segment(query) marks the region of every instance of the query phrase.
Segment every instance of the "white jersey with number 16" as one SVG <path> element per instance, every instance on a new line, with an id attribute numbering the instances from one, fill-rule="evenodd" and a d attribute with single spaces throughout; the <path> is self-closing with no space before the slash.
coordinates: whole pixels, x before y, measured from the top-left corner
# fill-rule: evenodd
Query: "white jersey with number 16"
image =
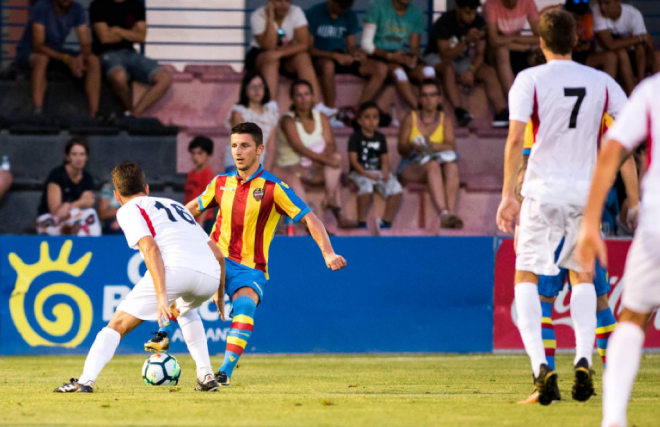
<path id="1" fill-rule="evenodd" d="M 522 195 L 540 202 L 558 205 L 584 206 L 587 199 L 600 141 L 600 128 L 603 114 L 608 113 L 616 119 L 628 99 L 618 84 L 605 73 L 569 60 L 553 60 L 548 63 L 525 70 L 518 75 L 509 94 L 510 120 L 526 123 L 532 122 L 534 139 L 522 188 Z"/>

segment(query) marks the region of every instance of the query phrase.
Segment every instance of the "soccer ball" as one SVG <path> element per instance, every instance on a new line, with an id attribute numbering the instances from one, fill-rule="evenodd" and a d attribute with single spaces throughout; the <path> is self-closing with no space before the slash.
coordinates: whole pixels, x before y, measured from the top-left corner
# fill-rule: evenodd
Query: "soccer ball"
<path id="1" fill-rule="evenodd" d="M 181 366 L 175 357 L 166 353 L 157 353 L 148 358 L 145 362 L 142 368 L 142 375 L 143 379 L 147 385 L 159 386 L 164 385 L 177 385 L 181 374 Z"/>

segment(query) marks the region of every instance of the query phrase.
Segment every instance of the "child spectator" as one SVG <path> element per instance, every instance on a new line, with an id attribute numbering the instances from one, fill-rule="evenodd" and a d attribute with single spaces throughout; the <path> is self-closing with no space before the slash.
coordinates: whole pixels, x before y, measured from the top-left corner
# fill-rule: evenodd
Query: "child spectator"
<path id="1" fill-rule="evenodd" d="M 114 196 L 114 192 L 115 188 L 111 180 L 102 186 L 97 211 L 99 219 L 102 225 L 102 231 L 104 235 L 123 234 L 123 232 L 116 219 L 117 212 L 121 205 Z"/>
<path id="2" fill-rule="evenodd" d="M 205 189 L 214 177 L 214 175 L 209 165 L 209 160 L 213 153 L 214 144 L 210 138 L 203 136 L 197 136 L 190 142 L 188 150 L 195 167 L 195 168 L 188 173 L 184 188 L 184 205 L 196 198 L 203 193 Z M 210 211 L 196 219 L 197 221 L 209 235 L 213 225 L 214 219 L 212 209 Z"/>
<path id="3" fill-rule="evenodd" d="M 350 74 L 366 78 L 359 104 L 372 100 L 383 84 L 387 76 L 387 65 L 382 62 L 368 59 L 365 53 L 359 49 L 356 43 L 356 35 L 360 30 L 357 15 L 351 8 L 355 0 L 328 0 L 327 2 L 318 4 L 310 9 L 306 13 L 309 24 L 311 55 L 319 78 L 325 104 L 330 107 L 335 108 L 335 74 Z"/>
<path id="4" fill-rule="evenodd" d="M 484 82 L 486 94 L 495 109 L 496 113 L 493 123 L 494 127 L 508 127 L 508 113 L 506 100 L 496 73 L 493 67 L 484 63 L 486 47 L 485 29 L 486 24 L 483 18 L 476 11 L 481 5 L 480 0 L 456 0 L 456 9 L 444 14 L 435 22 L 423 60 L 426 64 L 434 66 L 442 76 L 447 96 L 455 109 L 455 113 L 459 126 L 464 127 L 472 120 L 472 115 L 461 106 L 457 77 L 464 89 L 470 91 L 475 82 Z"/>
<path id="5" fill-rule="evenodd" d="M 358 185 L 358 228 L 366 228 L 366 219 L 369 206 L 374 190 L 380 194 L 386 201 L 386 207 L 382 220 L 377 218 L 377 229 L 389 229 L 400 203 L 402 188 L 396 177 L 391 171 L 386 139 L 384 135 L 377 131 L 381 111 L 373 101 L 361 104 L 358 112 L 357 121 L 360 127 L 351 136 L 348 143 L 348 147 L 351 170 L 349 177 Z"/>

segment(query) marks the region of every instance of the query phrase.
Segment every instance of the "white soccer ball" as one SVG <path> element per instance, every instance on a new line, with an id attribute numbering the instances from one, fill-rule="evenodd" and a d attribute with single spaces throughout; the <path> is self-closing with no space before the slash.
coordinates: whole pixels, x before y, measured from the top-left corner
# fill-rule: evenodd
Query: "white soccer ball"
<path id="1" fill-rule="evenodd" d="M 157 353 L 154 354 L 146 360 L 142 368 L 142 375 L 143 379 L 147 385 L 159 386 L 164 385 L 177 385 L 181 374 L 181 366 L 175 357 L 166 353 Z"/>

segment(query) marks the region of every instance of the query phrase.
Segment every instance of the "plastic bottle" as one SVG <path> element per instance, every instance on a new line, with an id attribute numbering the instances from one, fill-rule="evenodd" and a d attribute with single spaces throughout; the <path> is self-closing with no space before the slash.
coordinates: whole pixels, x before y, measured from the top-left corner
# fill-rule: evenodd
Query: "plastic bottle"
<path id="1" fill-rule="evenodd" d="M 2 160 L 0 165 L 0 169 L 4 171 L 10 171 L 10 163 L 7 155 L 2 156 Z"/>

